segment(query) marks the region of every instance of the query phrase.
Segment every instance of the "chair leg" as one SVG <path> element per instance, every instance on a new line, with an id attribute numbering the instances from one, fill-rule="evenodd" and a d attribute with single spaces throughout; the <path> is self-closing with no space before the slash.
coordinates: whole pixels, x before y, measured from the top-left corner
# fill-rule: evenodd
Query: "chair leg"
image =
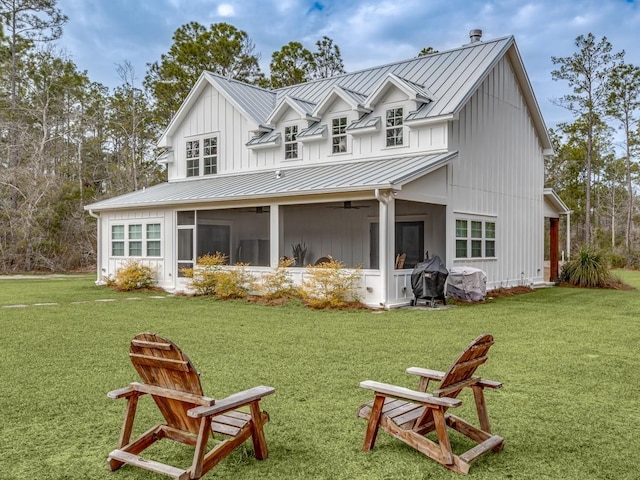
<path id="1" fill-rule="evenodd" d="M 447 430 L 446 422 L 444 416 L 444 411 L 440 409 L 433 409 L 433 416 L 434 422 L 442 457 L 442 464 L 449 465 L 453 464 L 453 455 Z"/>
<path id="2" fill-rule="evenodd" d="M 384 396 L 376 395 L 370 414 L 362 450 L 365 451 L 371 450 L 374 446 L 376 439 L 385 398 Z"/>
<path id="3" fill-rule="evenodd" d="M 479 421 L 481 429 L 487 433 L 491 433 L 490 423 L 489 420 L 485 401 L 483 391 L 483 387 L 476 385 L 472 386 Z"/>
<path id="4" fill-rule="evenodd" d="M 211 430 L 211 416 L 206 416 L 201 418 L 198 436 L 191 470 L 191 479 L 199 479 L 203 474 L 203 463 L 207 447 L 207 443 Z"/>
<path id="5" fill-rule="evenodd" d="M 128 444 L 130 440 L 136 412 L 139 395 L 135 395 L 128 396 L 126 406 L 125 415 L 121 431 L 118 447 L 120 449 Z M 109 459 L 109 467 L 111 471 L 115 471 L 125 463 L 114 459 Z"/>
<path id="6" fill-rule="evenodd" d="M 252 440 L 254 448 L 254 453 L 257 459 L 262 460 L 267 458 L 268 454 L 268 450 L 264 433 L 264 423 L 262 414 L 260 410 L 258 401 L 251 402 L 252 428 Z"/>

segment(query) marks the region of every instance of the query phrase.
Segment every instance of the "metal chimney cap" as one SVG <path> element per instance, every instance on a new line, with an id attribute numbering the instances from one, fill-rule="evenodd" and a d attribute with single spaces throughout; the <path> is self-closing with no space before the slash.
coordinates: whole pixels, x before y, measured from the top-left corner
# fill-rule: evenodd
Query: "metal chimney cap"
<path id="1" fill-rule="evenodd" d="M 482 37 L 482 33 L 483 33 L 481 29 L 472 29 L 474 30 L 470 30 L 469 35 L 471 43 L 479 42 L 480 41 Z"/>

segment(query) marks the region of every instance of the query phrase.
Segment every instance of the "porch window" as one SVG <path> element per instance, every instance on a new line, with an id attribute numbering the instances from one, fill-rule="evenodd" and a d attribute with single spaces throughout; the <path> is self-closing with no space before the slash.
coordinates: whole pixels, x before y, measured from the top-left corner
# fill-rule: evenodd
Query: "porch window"
<path id="1" fill-rule="evenodd" d="M 339 118 L 334 118 L 332 121 L 332 153 L 343 153 L 347 151 L 347 137 L 346 133 L 347 123 L 347 117 L 341 117 Z"/>
<path id="2" fill-rule="evenodd" d="M 492 258 L 496 256 L 495 238 L 496 232 L 496 223 L 492 221 L 476 219 L 456 219 L 456 258 L 460 259 L 465 258 Z"/>
<path id="3" fill-rule="evenodd" d="M 386 111 L 386 146 L 389 147 L 403 145 L 403 108 L 394 108 Z"/>
<path id="4" fill-rule="evenodd" d="M 128 230 L 129 242 L 129 256 L 142 256 L 142 224 L 133 224 L 129 226 Z"/>
<path id="5" fill-rule="evenodd" d="M 297 125 L 285 127 L 285 138 L 284 142 L 285 150 L 285 159 L 298 159 L 298 146 L 297 139 L 298 129 Z"/>
<path id="6" fill-rule="evenodd" d="M 186 141 L 186 157 L 187 161 L 186 165 L 187 169 L 187 177 L 197 176 L 199 175 L 200 153 L 200 144 L 199 140 L 195 140 L 191 141 Z"/>
<path id="7" fill-rule="evenodd" d="M 161 223 L 150 223 L 146 224 L 138 223 L 131 223 L 129 224 L 116 224 L 111 226 L 111 256 L 118 257 L 161 257 Z"/>
<path id="8" fill-rule="evenodd" d="M 112 225 L 111 232 L 111 256 L 124 256 L 125 252 L 125 229 L 124 225 Z"/>
<path id="9" fill-rule="evenodd" d="M 148 257 L 161 257 L 161 227 L 159 223 L 153 224 L 146 224 L 146 251 Z"/>

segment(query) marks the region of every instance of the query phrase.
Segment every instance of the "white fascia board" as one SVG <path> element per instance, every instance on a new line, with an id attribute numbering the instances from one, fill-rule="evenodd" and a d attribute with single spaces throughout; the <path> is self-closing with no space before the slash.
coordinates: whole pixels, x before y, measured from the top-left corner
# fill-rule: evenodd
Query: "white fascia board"
<path id="1" fill-rule="evenodd" d="M 409 120 L 405 120 L 404 122 L 405 126 L 414 127 L 427 125 L 441 123 L 459 119 L 457 114 L 448 114 L 432 117 L 428 117 L 420 119 Z"/>

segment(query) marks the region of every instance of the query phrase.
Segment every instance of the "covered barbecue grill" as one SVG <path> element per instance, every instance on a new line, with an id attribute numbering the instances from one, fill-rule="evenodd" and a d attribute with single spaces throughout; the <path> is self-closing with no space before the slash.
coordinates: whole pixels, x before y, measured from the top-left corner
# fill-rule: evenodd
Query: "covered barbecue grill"
<path id="1" fill-rule="evenodd" d="M 435 307 L 436 300 L 441 299 L 446 305 L 445 294 L 445 284 L 449 273 L 439 256 L 436 255 L 426 261 L 418 263 L 414 268 L 411 275 L 411 281 L 414 297 L 415 297 L 410 304 L 417 305 L 419 299 L 425 299 L 431 307 Z"/>

